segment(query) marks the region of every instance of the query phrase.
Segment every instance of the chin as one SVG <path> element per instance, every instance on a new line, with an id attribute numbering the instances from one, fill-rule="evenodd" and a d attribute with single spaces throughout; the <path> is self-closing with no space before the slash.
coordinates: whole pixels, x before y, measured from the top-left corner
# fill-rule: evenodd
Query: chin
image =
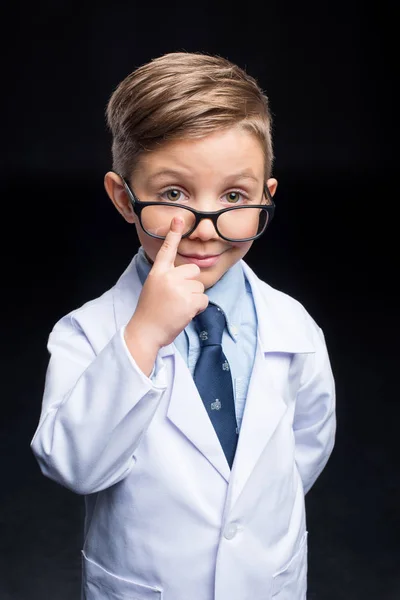
<path id="1" fill-rule="evenodd" d="M 202 282 L 206 289 L 210 288 L 218 282 L 222 277 L 224 273 L 218 273 L 206 272 L 204 269 L 201 273 L 200 280 Z"/>

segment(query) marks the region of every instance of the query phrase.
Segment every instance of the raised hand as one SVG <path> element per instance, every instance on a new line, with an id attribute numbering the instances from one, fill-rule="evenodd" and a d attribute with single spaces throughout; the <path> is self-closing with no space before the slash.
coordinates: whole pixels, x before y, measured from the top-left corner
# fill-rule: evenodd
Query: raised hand
<path id="1" fill-rule="evenodd" d="M 151 371 L 158 350 L 163 346 L 170 344 L 196 315 L 208 306 L 208 298 L 204 291 L 204 285 L 198 279 L 201 270 L 197 265 L 187 264 L 175 267 L 175 260 L 183 229 L 183 221 L 176 217 L 172 220 L 170 230 L 158 252 L 152 268 L 143 287 L 135 312 L 125 330 L 125 339 L 133 356 L 144 372 Z M 140 353 L 142 348 L 142 353 L 149 356 L 148 361 L 141 360 Z M 141 367 L 140 362 L 144 363 L 148 368 Z M 151 365 L 146 364 L 151 361 Z"/>

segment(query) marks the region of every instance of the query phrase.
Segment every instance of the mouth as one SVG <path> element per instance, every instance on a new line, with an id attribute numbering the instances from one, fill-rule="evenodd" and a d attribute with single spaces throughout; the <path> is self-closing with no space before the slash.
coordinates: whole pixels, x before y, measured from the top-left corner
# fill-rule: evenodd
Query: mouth
<path id="1" fill-rule="evenodd" d="M 178 253 L 181 258 L 185 263 L 190 264 L 195 264 L 201 268 L 202 267 L 204 268 L 214 266 L 218 261 L 221 255 L 222 254 L 212 255 L 202 255 L 196 254 L 190 255 L 186 255 Z"/>

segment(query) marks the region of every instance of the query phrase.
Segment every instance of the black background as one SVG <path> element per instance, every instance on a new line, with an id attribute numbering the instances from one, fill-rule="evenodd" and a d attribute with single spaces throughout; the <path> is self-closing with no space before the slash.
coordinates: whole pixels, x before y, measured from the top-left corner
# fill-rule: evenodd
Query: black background
<path id="1" fill-rule="evenodd" d="M 14 5 L 3 18 L 2 121 L 3 158 L 1 163 L 3 268 L 1 436 L 2 478 L 0 502 L 0 600 L 79 599 L 83 499 L 43 477 L 29 447 L 38 421 L 47 360 L 46 341 L 57 318 L 112 286 L 139 246 L 133 229 L 116 213 L 103 188 L 103 175 L 111 167 L 110 140 L 103 113 L 112 90 L 132 69 L 165 52 L 178 50 L 214 52 L 239 64 L 255 77 L 269 96 L 274 117 L 275 173 L 279 181 L 276 216 L 267 234 L 253 246 L 246 260 L 262 279 L 300 300 L 325 332 L 336 381 L 338 427 L 336 445 L 328 465 L 306 498 L 309 535 L 309 600 L 393 600 L 400 597 L 398 403 L 398 349 L 397 242 L 395 167 L 394 61 L 395 49 L 394 13 L 381 2 L 378 8 L 350 2 L 253 4 L 171 4 L 44 2 L 39 5 Z"/>

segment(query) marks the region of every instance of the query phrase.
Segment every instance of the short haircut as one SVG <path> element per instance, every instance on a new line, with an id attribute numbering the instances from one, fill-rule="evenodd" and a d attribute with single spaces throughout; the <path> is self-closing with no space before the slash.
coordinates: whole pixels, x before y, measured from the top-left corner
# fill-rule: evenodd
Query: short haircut
<path id="1" fill-rule="evenodd" d="M 140 155 L 157 147 L 164 142 L 180 139 L 200 138 L 220 130 L 238 126 L 254 134 L 261 144 L 265 159 L 265 179 L 271 176 L 273 157 L 273 149 L 271 135 L 272 118 L 267 97 L 253 77 L 227 59 L 202 53 L 172 52 L 156 58 L 134 70 L 116 87 L 108 103 L 106 113 L 107 123 L 112 135 L 113 170 L 125 178 L 130 178 Z"/>

